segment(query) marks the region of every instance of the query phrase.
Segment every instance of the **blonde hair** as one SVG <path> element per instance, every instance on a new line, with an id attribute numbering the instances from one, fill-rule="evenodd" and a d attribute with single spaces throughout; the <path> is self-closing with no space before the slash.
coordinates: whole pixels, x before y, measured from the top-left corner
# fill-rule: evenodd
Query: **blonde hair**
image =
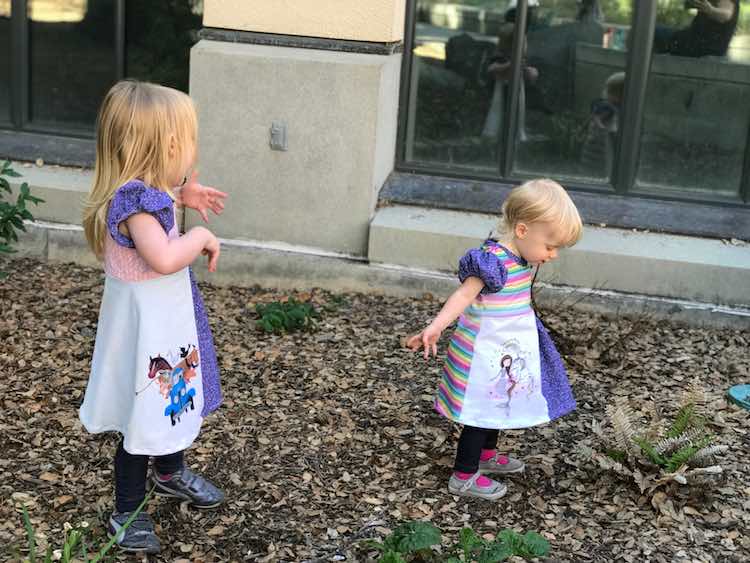
<path id="1" fill-rule="evenodd" d="M 106 220 L 110 201 L 118 188 L 131 180 L 140 179 L 148 186 L 163 190 L 173 197 L 168 179 L 171 163 L 182 160 L 183 152 L 191 143 L 194 148 L 197 137 L 197 115 L 191 99 L 184 93 L 174 89 L 145 82 L 126 80 L 117 83 L 109 90 L 102 103 L 97 120 L 96 160 L 93 185 L 84 205 L 83 224 L 87 240 L 91 248 L 98 257 L 102 256 L 107 227 Z M 171 146 L 176 150 L 176 154 L 169 155 Z"/>
<path id="2" fill-rule="evenodd" d="M 621 101 L 624 96 L 625 81 L 626 77 L 625 72 L 618 72 L 609 76 L 605 82 L 604 97 L 615 96 Z"/>
<path id="3" fill-rule="evenodd" d="M 536 179 L 527 182 L 513 189 L 502 205 L 502 215 L 497 228 L 498 233 L 511 234 L 519 223 L 524 223 L 528 225 L 534 223 L 545 223 L 553 225 L 557 231 L 561 245 L 569 247 L 577 243 L 581 239 L 583 228 L 582 221 L 575 205 L 563 187 L 555 181 L 548 179 Z"/>

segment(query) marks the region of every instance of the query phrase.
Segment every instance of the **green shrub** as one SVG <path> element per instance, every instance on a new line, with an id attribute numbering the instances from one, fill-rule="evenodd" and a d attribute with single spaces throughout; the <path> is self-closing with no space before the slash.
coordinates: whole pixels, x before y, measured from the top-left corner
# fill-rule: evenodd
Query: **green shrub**
<path id="1" fill-rule="evenodd" d="M 255 308 L 259 318 L 256 325 L 264 331 L 270 333 L 280 333 L 315 329 L 316 320 L 321 317 L 312 304 L 299 302 L 292 297 L 286 302 L 276 301 L 266 304 L 256 304 Z"/>
<path id="2" fill-rule="evenodd" d="M 16 252 L 11 246 L 18 241 L 17 231 L 26 231 L 24 220 L 34 221 L 33 216 L 27 208 L 27 203 L 39 204 L 45 201 L 30 194 L 30 190 L 26 181 L 21 185 L 20 192 L 17 197 L 15 203 L 5 201 L 5 193 L 12 195 L 9 181 L 4 176 L 13 178 L 22 176 L 11 168 L 10 160 L 0 163 L 0 252 L 7 253 Z"/>
<path id="3" fill-rule="evenodd" d="M 528 532 L 522 535 L 510 529 L 499 532 L 494 540 L 486 540 L 478 535 L 469 527 L 460 530 L 458 541 L 449 546 L 444 553 L 437 550 L 441 545 L 441 531 L 430 522 L 414 521 L 402 524 L 381 542 L 367 542 L 367 546 L 377 549 L 381 554 L 378 560 L 381 563 L 403 563 L 419 561 L 431 561 L 449 563 L 494 563 L 504 561 L 515 555 L 528 559 L 545 556 L 549 553 L 549 542 L 536 532 Z"/>

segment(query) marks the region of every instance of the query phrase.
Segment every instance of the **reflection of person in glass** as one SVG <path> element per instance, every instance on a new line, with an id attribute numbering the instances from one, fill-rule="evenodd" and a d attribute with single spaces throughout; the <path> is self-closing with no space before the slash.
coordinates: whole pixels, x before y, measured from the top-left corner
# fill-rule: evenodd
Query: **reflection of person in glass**
<path id="1" fill-rule="evenodd" d="M 680 30 L 658 27 L 655 34 L 654 51 L 658 53 L 668 53 L 674 55 L 689 57 L 700 57 L 709 55 L 718 56 L 725 56 L 737 26 L 739 11 L 739 0 L 685 0 L 685 9 L 697 9 L 697 14 L 689 26 Z"/>
<path id="2" fill-rule="evenodd" d="M 588 173 L 609 177 L 613 166 L 615 142 L 619 126 L 619 115 L 624 95 L 625 77 L 625 72 L 619 72 L 609 76 L 605 83 L 602 97 L 592 103 L 586 136 L 581 153 L 581 160 Z"/>
<path id="3" fill-rule="evenodd" d="M 514 23 L 506 23 L 499 29 L 498 44 L 497 49 L 487 69 L 487 73 L 494 81 L 493 95 L 482 133 L 484 137 L 497 137 L 501 129 L 503 105 L 503 97 L 508 94 L 505 91 L 510 82 L 511 74 L 511 59 L 515 27 Z M 524 37 L 522 69 L 522 81 L 519 93 L 519 107 L 518 111 L 519 137 L 521 141 L 525 141 L 527 137 L 525 127 L 525 91 L 524 82 L 534 82 L 538 77 L 539 73 L 536 68 L 528 65 L 526 61 L 527 42 Z"/>

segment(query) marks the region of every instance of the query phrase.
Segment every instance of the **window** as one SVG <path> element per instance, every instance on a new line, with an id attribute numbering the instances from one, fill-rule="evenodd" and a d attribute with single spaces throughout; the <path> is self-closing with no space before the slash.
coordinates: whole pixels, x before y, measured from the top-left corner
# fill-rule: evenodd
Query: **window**
<path id="1" fill-rule="evenodd" d="M 115 0 L 99 0 L 88 5 L 87 0 L 28 0 L 27 11 L 29 34 L 29 56 L 30 98 L 28 120 L 30 129 L 46 131 L 62 130 L 75 134 L 85 134 L 91 131 L 99 103 L 109 87 L 116 79 L 115 52 Z"/>
<path id="2" fill-rule="evenodd" d="M 712 0 L 711 18 L 694 7 L 691 0 L 660 0 L 654 3 L 631 0 L 460 0 L 413 0 L 409 5 L 405 70 L 402 86 L 402 123 L 397 166 L 402 170 L 514 183 L 530 177 L 553 176 L 572 188 L 650 198 L 746 205 L 750 193 L 750 104 L 750 0 Z"/>
<path id="3" fill-rule="evenodd" d="M 409 119 L 406 132 L 406 160 L 467 168 L 493 175 L 500 155 L 496 134 L 484 134 L 485 122 L 492 106 L 493 82 L 488 70 L 498 52 L 498 32 L 505 23 L 503 11 L 492 8 L 497 2 L 445 2 L 434 0 L 416 2 L 416 16 L 409 83 Z"/>
<path id="4" fill-rule="evenodd" d="M 554 176 L 558 178 L 573 178 L 585 183 L 609 184 L 618 147 L 626 80 L 626 52 L 632 15 L 632 2 L 583 2 L 576 0 L 557 0 L 529 8 L 528 27 L 518 99 L 517 124 L 512 172 L 514 176 Z"/>
<path id="5" fill-rule="evenodd" d="M 161 3 L 143 0 L 17 0 L 12 3 L 15 11 L 11 15 L 11 0 L 0 0 L 0 70 L 12 80 L 0 82 L 0 128 L 84 138 L 92 138 L 96 113 L 105 93 L 113 83 L 124 77 L 153 81 L 187 91 L 189 72 L 189 49 L 196 41 L 202 18 L 203 0 L 169 0 Z"/>
<path id="6" fill-rule="evenodd" d="M 736 198 L 740 196 L 750 120 L 750 3 L 735 0 L 713 1 L 725 9 L 724 13 L 705 15 L 694 9 L 686 9 L 690 2 L 676 1 L 659 3 L 651 68 L 648 80 L 641 138 L 637 183 L 642 190 L 665 193 L 678 190 L 707 198 Z"/>

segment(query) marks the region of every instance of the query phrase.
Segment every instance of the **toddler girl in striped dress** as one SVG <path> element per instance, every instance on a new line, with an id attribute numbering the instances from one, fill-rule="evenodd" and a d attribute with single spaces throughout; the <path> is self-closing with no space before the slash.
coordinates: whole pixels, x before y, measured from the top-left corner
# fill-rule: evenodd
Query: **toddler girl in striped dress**
<path id="1" fill-rule="evenodd" d="M 524 428 L 546 423 L 572 411 L 576 406 L 562 361 L 549 335 L 532 308 L 531 291 L 533 268 L 557 258 L 559 248 L 575 245 L 582 233 L 582 223 L 575 205 L 562 187 L 552 180 L 541 179 L 528 182 L 512 190 L 504 203 L 497 234 L 463 256 L 459 264 L 460 287 L 447 301 L 438 315 L 423 331 L 408 340 L 407 345 L 415 351 L 423 347 L 425 359 L 437 354 L 437 343 L 443 331 L 459 316 L 459 321 L 448 347 L 448 353 L 435 403 L 436 412 L 463 425 L 453 472 L 447 487 L 452 494 L 495 500 L 505 495 L 506 485 L 483 475 L 487 473 L 504 474 L 523 472 L 524 465 L 522 461 L 498 453 L 496 448 L 499 430 Z"/>

